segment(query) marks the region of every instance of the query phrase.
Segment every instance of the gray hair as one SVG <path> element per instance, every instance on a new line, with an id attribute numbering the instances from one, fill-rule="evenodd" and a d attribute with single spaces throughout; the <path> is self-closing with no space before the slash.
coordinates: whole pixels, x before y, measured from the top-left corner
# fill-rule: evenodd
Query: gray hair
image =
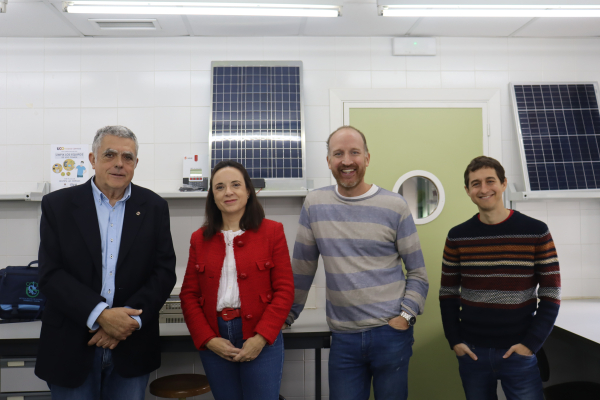
<path id="1" fill-rule="evenodd" d="M 136 136 L 131 130 L 124 126 L 116 125 L 113 126 L 106 126 L 102 128 L 97 131 L 92 144 L 92 150 L 94 157 L 98 158 L 98 151 L 101 145 L 102 141 L 105 136 L 110 135 L 122 138 L 134 140 L 136 151 L 136 157 L 139 149 L 139 144 Z"/>

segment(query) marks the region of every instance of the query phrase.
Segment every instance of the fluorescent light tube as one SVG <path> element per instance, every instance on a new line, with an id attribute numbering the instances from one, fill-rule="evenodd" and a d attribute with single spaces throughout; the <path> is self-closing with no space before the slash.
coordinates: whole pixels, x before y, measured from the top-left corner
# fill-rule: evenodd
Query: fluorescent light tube
<path id="1" fill-rule="evenodd" d="M 380 6 L 380 15 L 388 17 L 517 17 L 534 18 L 538 17 L 559 18 L 600 17 L 600 6 L 563 6 L 513 5 L 509 6 L 501 5 L 396 5 L 388 5 L 386 6 Z"/>
<path id="2" fill-rule="evenodd" d="M 230 3 L 203 3 L 181 2 L 146 2 L 142 3 L 136 2 L 94 1 L 72 1 L 63 3 L 64 12 L 73 13 L 98 14 L 149 14 L 156 15 L 160 14 L 175 15 L 214 15 L 237 16 L 281 16 L 304 17 L 338 17 L 340 13 L 340 6 L 272 4 Z"/>

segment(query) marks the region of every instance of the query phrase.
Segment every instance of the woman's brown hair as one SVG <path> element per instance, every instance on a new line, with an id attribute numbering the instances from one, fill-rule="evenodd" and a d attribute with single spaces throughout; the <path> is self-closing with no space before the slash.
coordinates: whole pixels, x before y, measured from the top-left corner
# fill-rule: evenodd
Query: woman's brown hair
<path id="1" fill-rule="evenodd" d="M 264 209 L 258 200 L 251 180 L 246 170 L 242 164 L 232 160 L 222 160 L 212 169 L 210 184 L 207 197 L 205 211 L 205 221 L 203 225 L 204 229 L 203 234 L 206 240 L 211 238 L 222 229 L 223 221 L 221 212 L 215 202 L 213 190 L 213 180 L 215 175 L 219 170 L 227 167 L 231 167 L 240 171 L 244 178 L 245 185 L 249 195 L 244 213 L 239 224 L 241 230 L 257 230 L 265 217 Z"/>

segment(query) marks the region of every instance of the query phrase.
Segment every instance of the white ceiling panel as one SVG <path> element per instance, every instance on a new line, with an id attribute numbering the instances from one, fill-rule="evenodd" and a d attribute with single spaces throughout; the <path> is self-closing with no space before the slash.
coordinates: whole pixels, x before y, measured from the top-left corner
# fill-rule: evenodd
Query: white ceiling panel
<path id="1" fill-rule="evenodd" d="M 443 18 L 423 18 L 411 33 L 412 35 L 419 36 L 477 36 L 490 37 L 507 36 L 521 27 L 528 22 L 531 18 Z"/>
<path id="2" fill-rule="evenodd" d="M 59 37 L 80 36 L 66 24 L 50 9 L 48 5 L 40 1 L 16 2 L 10 0 L 7 6 L 7 12 L 0 15 L 0 36 L 11 37 Z"/>
<path id="3" fill-rule="evenodd" d="M 307 19 L 306 26 L 303 31 L 303 35 L 310 36 L 393 36 L 404 35 L 418 18 L 385 18 L 377 15 L 377 4 L 349 3 L 345 3 L 343 7 L 342 17 L 334 18 L 313 18 Z"/>
<path id="4" fill-rule="evenodd" d="M 202 36 L 298 36 L 306 18 L 296 17 L 247 17 L 237 16 L 233 17 L 221 16 L 187 16 L 189 21 L 195 35 Z M 330 18 L 319 18 L 322 19 L 332 19 Z"/>
<path id="5" fill-rule="evenodd" d="M 92 15 L 86 14 L 66 14 L 66 18 L 79 30 L 86 36 L 126 37 L 143 37 L 166 36 L 182 36 L 189 35 L 181 16 L 165 15 L 142 15 L 138 16 L 128 15 L 121 16 L 106 14 L 96 14 Z M 161 29 L 153 30 L 125 30 L 121 29 L 115 30 L 100 29 L 97 25 L 90 22 L 89 19 L 106 19 L 115 20 L 122 19 L 126 20 L 137 19 L 156 19 Z"/>
<path id="6" fill-rule="evenodd" d="M 600 36 L 600 18 L 538 18 L 518 32 L 515 36 L 542 37 L 581 37 Z"/>

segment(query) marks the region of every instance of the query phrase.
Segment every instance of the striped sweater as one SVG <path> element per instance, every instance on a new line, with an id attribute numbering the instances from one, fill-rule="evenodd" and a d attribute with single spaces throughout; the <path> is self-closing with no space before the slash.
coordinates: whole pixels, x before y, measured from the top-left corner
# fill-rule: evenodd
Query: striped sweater
<path id="1" fill-rule="evenodd" d="M 445 334 L 451 347 L 463 341 L 484 347 L 507 348 L 520 342 L 534 352 L 538 351 L 552 330 L 560 306 L 560 279 L 558 258 L 550 232 L 544 223 L 514 211 L 510 217 L 500 224 L 486 225 L 479 220 L 478 215 L 450 230 L 444 250 L 440 294 L 440 303 Z"/>
<path id="2" fill-rule="evenodd" d="M 334 332 L 353 332 L 364 331 L 386 324 L 388 320 L 399 315 L 403 310 L 415 316 L 422 313 L 429 286 L 419 239 L 413 219 L 406 202 L 401 196 L 380 188 L 373 195 L 356 199 L 341 198 L 333 185 L 309 193 L 301 212 L 292 263 L 295 286 L 295 300 L 287 321 L 290 325 L 296 319 L 304 307 L 308 293 L 317 270 L 319 255 L 323 258 L 326 277 L 326 310 L 329 327 Z M 402 268 L 402 260 L 405 266 L 406 276 Z"/>

